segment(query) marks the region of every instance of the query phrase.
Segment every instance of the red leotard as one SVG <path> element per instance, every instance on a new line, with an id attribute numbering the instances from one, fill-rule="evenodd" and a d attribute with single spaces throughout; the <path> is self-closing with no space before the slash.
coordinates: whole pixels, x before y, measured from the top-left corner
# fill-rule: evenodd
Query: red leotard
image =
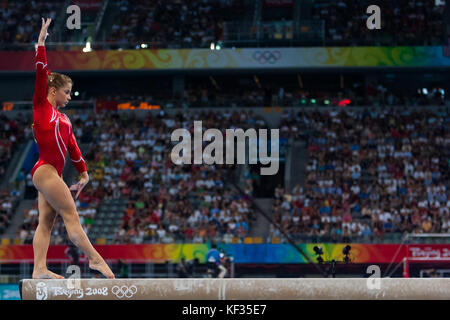
<path id="1" fill-rule="evenodd" d="M 33 176 L 36 169 L 44 164 L 49 164 L 55 167 L 60 177 L 62 177 L 62 173 L 66 160 L 68 150 L 70 158 L 79 173 L 86 171 L 86 166 L 75 138 L 70 120 L 66 115 L 60 112 L 50 104 L 47 98 L 47 81 L 48 71 L 45 46 L 38 46 L 36 56 L 36 76 L 35 89 L 33 99 L 33 132 L 39 151 L 39 159 L 32 169 L 31 174 Z"/>

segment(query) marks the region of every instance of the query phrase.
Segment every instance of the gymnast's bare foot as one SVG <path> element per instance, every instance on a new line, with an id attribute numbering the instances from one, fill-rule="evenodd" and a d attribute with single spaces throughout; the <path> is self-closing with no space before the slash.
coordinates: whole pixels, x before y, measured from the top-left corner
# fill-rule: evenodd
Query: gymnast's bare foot
<path id="1" fill-rule="evenodd" d="M 105 277 L 110 279 L 114 279 L 115 277 L 113 273 L 109 267 L 106 263 L 101 257 L 100 259 L 96 260 L 90 261 L 89 266 L 91 269 L 96 270 L 102 273 Z"/>
<path id="2" fill-rule="evenodd" d="M 47 269 L 36 269 L 33 271 L 32 278 L 35 279 L 64 279 L 64 277 L 60 275 L 56 274 L 52 272 Z"/>

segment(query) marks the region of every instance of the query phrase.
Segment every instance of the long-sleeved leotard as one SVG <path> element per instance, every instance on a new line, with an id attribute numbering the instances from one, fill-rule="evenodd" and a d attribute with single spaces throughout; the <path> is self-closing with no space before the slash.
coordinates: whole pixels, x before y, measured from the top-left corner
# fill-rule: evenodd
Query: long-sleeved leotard
<path id="1" fill-rule="evenodd" d="M 60 176 L 62 176 L 68 150 L 70 159 L 79 173 L 86 171 L 86 165 L 76 141 L 70 120 L 66 115 L 60 112 L 50 104 L 47 98 L 47 83 L 48 71 L 46 55 L 46 50 L 44 46 L 38 46 L 36 56 L 36 76 L 35 89 L 33 99 L 33 133 L 39 149 L 39 158 L 31 172 L 32 178 L 37 168 L 45 163 L 54 166 Z"/>

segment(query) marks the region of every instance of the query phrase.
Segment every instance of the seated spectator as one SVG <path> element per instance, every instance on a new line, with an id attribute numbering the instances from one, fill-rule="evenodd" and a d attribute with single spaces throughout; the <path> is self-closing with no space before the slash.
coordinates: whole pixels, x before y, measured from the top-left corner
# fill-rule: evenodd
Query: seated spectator
<path id="1" fill-rule="evenodd" d="M 364 222 L 363 227 L 361 233 L 362 236 L 365 242 L 367 242 L 371 241 L 372 232 L 370 227 L 367 222 Z"/>
<path id="2" fill-rule="evenodd" d="M 393 224 L 391 219 L 389 219 L 384 223 L 383 228 L 386 233 L 391 233 L 393 230 Z"/>
<path id="3" fill-rule="evenodd" d="M 427 218 L 423 219 L 422 225 L 422 229 L 424 233 L 430 233 L 430 232 L 432 228 L 432 226 L 431 217 L 425 217 Z"/>

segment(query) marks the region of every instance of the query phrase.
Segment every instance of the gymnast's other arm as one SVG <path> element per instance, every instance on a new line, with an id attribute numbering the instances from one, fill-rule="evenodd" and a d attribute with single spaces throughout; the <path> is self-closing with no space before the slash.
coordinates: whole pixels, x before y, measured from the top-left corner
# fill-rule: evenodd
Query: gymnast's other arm
<path id="1" fill-rule="evenodd" d="M 78 183 L 71 186 L 70 189 L 72 191 L 77 191 L 76 196 L 75 194 L 75 199 L 77 199 L 82 190 L 89 181 L 89 177 L 86 166 L 85 161 L 78 146 L 72 127 L 70 127 L 71 133 L 70 132 L 68 147 L 71 161 L 77 170 L 81 175 L 81 177 Z"/>

